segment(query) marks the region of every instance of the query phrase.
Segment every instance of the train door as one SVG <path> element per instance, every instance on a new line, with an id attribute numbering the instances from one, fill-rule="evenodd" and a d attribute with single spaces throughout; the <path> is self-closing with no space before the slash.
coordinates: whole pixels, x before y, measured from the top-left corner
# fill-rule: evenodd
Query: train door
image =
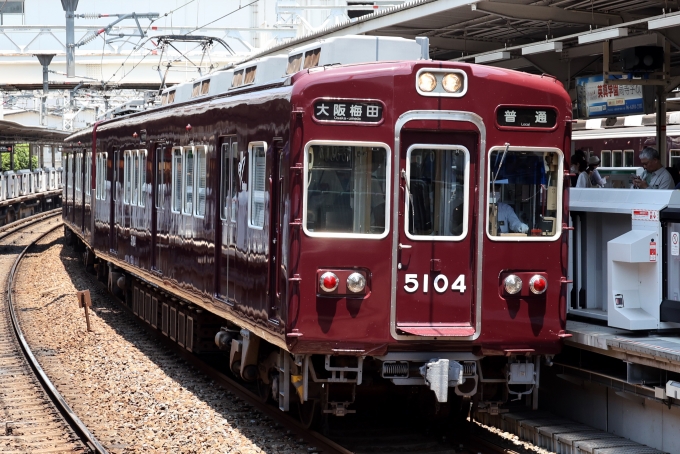
<path id="1" fill-rule="evenodd" d="M 280 297 L 277 291 L 277 287 L 279 263 L 278 244 L 280 241 L 281 225 L 279 218 L 280 179 L 279 165 L 281 165 L 283 142 L 281 138 L 274 138 L 272 148 L 267 154 L 267 167 L 269 199 L 269 256 L 268 264 L 269 268 L 267 274 L 269 319 L 273 321 L 280 321 L 281 310 L 281 304 Z"/>
<path id="2" fill-rule="evenodd" d="M 473 285 L 475 258 L 473 240 L 476 236 L 474 208 L 479 136 L 473 132 L 430 132 L 406 130 L 400 134 L 399 165 L 399 191 L 397 229 L 396 299 L 393 310 L 397 335 L 435 337 L 469 337 L 475 334 L 476 320 L 474 308 Z"/>
<path id="3" fill-rule="evenodd" d="M 111 229 L 110 236 L 110 249 L 113 254 L 117 254 L 118 250 L 118 238 L 116 234 L 118 225 L 121 222 L 122 204 L 120 199 L 121 195 L 119 191 L 122 185 L 120 181 L 122 177 L 121 164 L 122 154 L 120 149 L 115 149 L 113 155 L 112 163 L 111 198 L 111 214 L 110 218 L 112 221 L 110 225 Z"/>
<path id="4" fill-rule="evenodd" d="M 235 267 L 236 255 L 237 214 L 238 206 L 238 194 L 240 187 L 239 171 L 240 157 L 236 136 L 225 136 L 220 139 L 220 165 L 221 169 L 219 215 L 220 228 L 216 237 L 216 247 L 217 289 L 216 293 L 218 298 L 230 304 L 234 304 L 236 297 L 237 272 Z"/>

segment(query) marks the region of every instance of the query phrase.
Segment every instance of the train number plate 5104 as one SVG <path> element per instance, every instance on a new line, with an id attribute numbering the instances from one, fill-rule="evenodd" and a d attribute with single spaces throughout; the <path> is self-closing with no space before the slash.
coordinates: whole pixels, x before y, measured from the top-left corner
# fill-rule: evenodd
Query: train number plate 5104
<path id="1" fill-rule="evenodd" d="M 432 287 L 437 293 L 445 293 L 450 288 L 451 291 L 457 291 L 462 294 L 466 291 L 465 276 L 463 273 L 453 280 L 451 285 L 449 288 L 449 282 L 451 282 L 447 276 L 443 274 L 440 274 L 432 278 L 430 274 L 423 274 L 421 281 L 418 274 L 406 274 L 405 279 L 404 290 L 408 293 L 414 293 L 422 287 L 422 293 L 428 293 L 431 279 L 432 279 Z"/>

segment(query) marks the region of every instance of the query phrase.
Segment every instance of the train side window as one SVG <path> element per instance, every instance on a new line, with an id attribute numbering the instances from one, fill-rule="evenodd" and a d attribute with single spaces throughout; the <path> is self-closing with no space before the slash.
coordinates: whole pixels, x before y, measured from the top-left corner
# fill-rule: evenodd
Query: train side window
<path id="1" fill-rule="evenodd" d="M 561 150 L 554 148 L 520 147 L 510 147 L 500 146 L 491 148 L 489 154 L 487 200 L 487 235 L 494 241 L 553 241 L 561 236 L 562 212 L 563 156 Z"/>
<path id="2" fill-rule="evenodd" d="M 633 167 L 634 165 L 634 150 L 624 150 L 623 153 L 623 166 L 626 167 Z"/>
<path id="3" fill-rule="evenodd" d="M 194 147 L 183 147 L 184 157 L 184 200 L 183 213 L 192 215 L 194 202 L 193 200 L 194 194 L 194 169 L 195 161 L 194 163 L 195 152 Z"/>
<path id="4" fill-rule="evenodd" d="M 250 191 L 249 198 L 249 227 L 256 228 L 263 228 L 264 224 L 265 199 L 266 161 L 266 156 L 267 144 L 264 142 L 253 142 L 249 144 L 249 180 L 248 182 Z"/>
<path id="5" fill-rule="evenodd" d="M 124 193 L 123 204 L 130 204 L 131 200 L 131 162 L 131 150 L 124 150 L 124 161 L 123 165 L 124 179 Z"/>
<path id="6" fill-rule="evenodd" d="M 337 237 L 356 237 L 381 238 L 387 235 L 387 229 L 389 225 L 389 194 L 390 180 L 389 176 L 390 160 L 389 146 L 381 143 L 359 142 L 330 142 L 314 141 L 307 144 L 305 156 L 306 187 L 303 212 L 303 225 L 306 234 L 310 236 Z"/>
<path id="7" fill-rule="evenodd" d="M 167 103 L 168 93 L 163 93 L 161 97 L 161 105 L 166 105 Z"/>
<path id="8" fill-rule="evenodd" d="M 207 80 L 202 81 L 201 88 L 201 95 L 205 95 L 209 94 L 210 84 L 210 79 L 205 79 Z"/>
<path id="9" fill-rule="evenodd" d="M 182 205 L 182 182 L 183 156 L 181 147 L 174 147 L 172 153 L 172 212 L 180 212 Z"/>
<path id="10" fill-rule="evenodd" d="M 410 195 L 406 198 L 405 219 L 406 235 L 415 240 L 460 240 L 467 235 L 468 209 L 469 151 L 463 146 L 419 145 L 410 146 L 407 152 L 407 178 Z"/>
<path id="11" fill-rule="evenodd" d="M 612 160 L 613 167 L 623 167 L 622 150 L 613 150 L 612 155 L 613 159 Z"/>
<path id="12" fill-rule="evenodd" d="M 680 167 L 680 150 L 678 149 L 671 149 L 670 151 L 670 155 L 669 166 L 674 167 Z"/>
<path id="13" fill-rule="evenodd" d="M 106 170 L 107 152 L 97 154 L 96 182 L 96 198 L 100 200 L 105 200 Z"/>
<path id="14" fill-rule="evenodd" d="M 139 171 L 139 189 L 140 193 L 138 201 L 138 205 L 141 207 L 145 206 L 148 189 L 146 183 L 146 174 L 147 150 L 142 149 L 138 151 L 139 159 L 139 163 L 138 167 Z"/>
<path id="15" fill-rule="evenodd" d="M 130 173 L 132 178 L 131 187 L 131 205 L 138 205 L 139 195 L 139 182 L 140 178 L 139 157 L 139 150 L 131 150 L 131 158 L 130 162 L 131 166 Z"/>
<path id="16" fill-rule="evenodd" d="M 196 191 L 196 198 L 195 215 L 203 217 L 205 214 L 207 179 L 207 170 L 206 166 L 207 162 L 206 153 L 206 146 L 196 146 L 196 181 L 195 185 Z"/>
<path id="17" fill-rule="evenodd" d="M 199 82 L 195 83 L 194 83 L 192 87 L 192 92 L 191 97 L 198 97 L 200 94 L 200 87 L 201 83 Z"/>
<path id="18" fill-rule="evenodd" d="M 306 52 L 304 60 L 303 69 L 305 69 L 318 66 L 319 61 L 320 57 L 320 47 Z"/>
<path id="19" fill-rule="evenodd" d="M 156 183 L 156 208 L 162 209 L 164 204 L 164 193 L 165 189 L 164 174 L 165 166 L 163 152 L 164 151 L 162 146 L 156 147 L 156 176 L 157 174 Z"/>

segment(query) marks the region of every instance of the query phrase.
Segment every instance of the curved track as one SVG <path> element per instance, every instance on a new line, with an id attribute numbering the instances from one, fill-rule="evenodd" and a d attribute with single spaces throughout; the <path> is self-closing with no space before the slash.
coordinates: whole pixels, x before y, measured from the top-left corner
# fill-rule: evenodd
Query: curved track
<path id="1" fill-rule="evenodd" d="M 88 430 L 71 409 L 43 371 L 25 340 L 13 308 L 13 288 L 15 275 L 21 260 L 30 247 L 46 235 L 63 226 L 58 217 L 62 211 L 58 209 L 10 224 L 0 230 L 0 283 L 6 287 L 0 312 L 0 402 L 2 406 L 0 433 L 0 452 L 54 453 L 59 452 L 107 452 Z"/>

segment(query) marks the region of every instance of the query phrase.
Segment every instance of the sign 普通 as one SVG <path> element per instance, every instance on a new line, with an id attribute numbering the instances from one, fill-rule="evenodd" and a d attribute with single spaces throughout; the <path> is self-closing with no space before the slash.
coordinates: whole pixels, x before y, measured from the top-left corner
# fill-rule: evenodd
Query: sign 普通
<path id="1" fill-rule="evenodd" d="M 502 106 L 497 109 L 497 124 L 502 127 L 533 128 L 546 128 L 550 129 L 555 127 L 557 119 L 557 113 L 554 109 L 542 107 L 526 107 Z"/>
<path id="2" fill-rule="evenodd" d="M 381 103 L 364 101 L 340 100 L 320 100 L 314 103 L 314 118 L 319 121 L 334 122 L 379 123 L 382 119 L 383 107 Z"/>

